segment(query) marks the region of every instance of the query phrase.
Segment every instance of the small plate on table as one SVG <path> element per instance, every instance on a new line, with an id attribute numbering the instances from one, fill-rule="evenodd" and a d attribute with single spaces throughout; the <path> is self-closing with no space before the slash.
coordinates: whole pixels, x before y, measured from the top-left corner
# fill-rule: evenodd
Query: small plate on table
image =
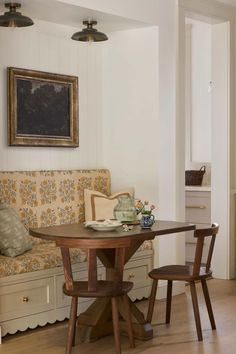
<path id="1" fill-rule="evenodd" d="M 97 231 L 111 231 L 115 230 L 123 225 L 122 224 L 122 223 L 116 220 L 106 220 L 102 221 L 98 221 L 90 222 L 85 223 L 87 224 L 86 226 L 91 228 Z"/>

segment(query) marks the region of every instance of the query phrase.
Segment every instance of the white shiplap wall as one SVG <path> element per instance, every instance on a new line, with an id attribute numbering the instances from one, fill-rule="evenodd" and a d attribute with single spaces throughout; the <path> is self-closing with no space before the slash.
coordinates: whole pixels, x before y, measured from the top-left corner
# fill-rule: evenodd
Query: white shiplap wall
<path id="1" fill-rule="evenodd" d="M 12 29 L 4 28 L 0 28 L 0 170 L 17 170 L 83 168 L 91 168 L 101 167 L 102 163 L 102 157 L 101 142 L 102 136 L 101 93 L 101 84 L 102 68 L 101 63 L 103 47 L 103 43 L 89 45 L 85 43 L 80 43 L 69 39 L 76 29 L 51 23 L 41 22 L 37 22 L 33 27 Z M 8 66 L 45 71 L 69 75 L 74 75 L 79 77 L 79 128 L 80 148 L 31 147 L 17 147 L 7 146 L 7 74 L 6 69 Z"/>
<path id="2" fill-rule="evenodd" d="M 104 150 L 103 155 L 105 164 L 111 170 L 113 190 L 118 190 L 131 185 L 135 187 L 137 197 L 148 200 L 156 205 L 158 198 L 158 163 L 157 159 L 158 145 L 157 141 L 158 127 L 158 33 L 158 27 L 151 27 L 110 33 L 108 45 L 104 49 L 103 90 L 104 94 L 103 98 L 104 136 L 103 142 Z"/>

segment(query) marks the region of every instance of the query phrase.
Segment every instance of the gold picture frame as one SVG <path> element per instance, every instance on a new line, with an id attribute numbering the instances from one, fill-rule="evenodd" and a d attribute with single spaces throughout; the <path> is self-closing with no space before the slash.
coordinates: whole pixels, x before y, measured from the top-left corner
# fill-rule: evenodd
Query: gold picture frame
<path id="1" fill-rule="evenodd" d="M 13 146 L 43 146 L 66 147 L 79 147 L 78 111 L 78 77 L 17 68 L 8 67 L 8 145 Z"/>

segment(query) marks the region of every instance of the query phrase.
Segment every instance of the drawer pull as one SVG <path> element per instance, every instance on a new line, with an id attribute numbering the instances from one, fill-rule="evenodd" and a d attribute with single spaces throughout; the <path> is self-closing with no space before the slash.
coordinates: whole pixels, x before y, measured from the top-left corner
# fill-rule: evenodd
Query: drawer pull
<path id="1" fill-rule="evenodd" d="M 197 209 L 205 209 L 208 208 L 204 205 L 186 205 L 186 208 Z"/>
<path id="2" fill-rule="evenodd" d="M 23 297 L 22 300 L 23 303 L 25 303 L 29 302 L 29 298 L 27 297 Z"/>
<path id="3" fill-rule="evenodd" d="M 129 280 L 135 277 L 135 274 L 133 273 L 129 273 L 128 277 L 128 281 Z"/>

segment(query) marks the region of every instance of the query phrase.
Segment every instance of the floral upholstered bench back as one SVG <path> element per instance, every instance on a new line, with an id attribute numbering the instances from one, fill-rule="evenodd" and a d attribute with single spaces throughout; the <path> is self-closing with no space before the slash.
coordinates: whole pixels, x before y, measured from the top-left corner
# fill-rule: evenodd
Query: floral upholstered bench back
<path id="1" fill-rule="evenodd" d="M 84 188 L 96 190 L 106 194 L 110 194 L 110 174 L 108 170 L 77 170 L 47 171 L 28 171 L 0 172 L 0 202 L 3 202 L 13 207 L 26 227 L 31 228 L 78 222 L 79 221 L 84 221 Z"/>

